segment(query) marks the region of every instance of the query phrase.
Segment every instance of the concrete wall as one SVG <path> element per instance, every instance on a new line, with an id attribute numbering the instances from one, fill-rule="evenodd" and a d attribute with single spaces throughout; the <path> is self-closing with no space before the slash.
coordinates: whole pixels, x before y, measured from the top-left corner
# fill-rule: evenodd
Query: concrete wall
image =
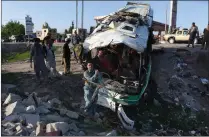
<path id="1" fill-rule="evenodd" d="M 26 51 L 30 49 L 28 45 L 28 43 L 1 43 L 1 52 L 2 54 L 16 52 L 22 52 Z"/>
<path id="2" fill-rule="evenodd" d="M 18 52 L 20 53 L 25 51 L 30 50 L 30 46 L 31 46 L 33 43 L 32 44 L 31 42 L 29 47 L 27 41 L 26 43 L 22 42 L 15 43 L 9 42 L 7 43 L 1 43 L 1 53 L 3 54 L 7 53 Z M 65 44 L 63 43 L 54 43 L 54 46 L 62 46 Z"/>

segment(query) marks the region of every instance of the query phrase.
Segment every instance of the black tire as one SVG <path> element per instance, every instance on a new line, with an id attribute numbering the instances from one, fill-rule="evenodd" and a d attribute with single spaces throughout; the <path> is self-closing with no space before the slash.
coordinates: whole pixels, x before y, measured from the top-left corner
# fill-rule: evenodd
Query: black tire
<path id="1" fill-rule="evenodd" d="M 170 44 L 174 44 L 175 43 L 175 39 L 172 37 L 173 38 L 169 38 L 168 41 Z"/>

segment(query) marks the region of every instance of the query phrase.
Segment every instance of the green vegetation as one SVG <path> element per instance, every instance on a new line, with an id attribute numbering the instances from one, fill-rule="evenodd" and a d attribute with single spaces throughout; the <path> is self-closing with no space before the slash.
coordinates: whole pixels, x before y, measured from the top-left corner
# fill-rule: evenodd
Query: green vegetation
<path id="1" fill-rule="evenodd" d="M 18 53 L 6 54 L 2 54 L 2 62 L 6 62 L 5 61 L 10 63 L 14 62 L 21 61 L 28 59 L 29 59 L 30 55 L 30 51 L 25 51 L 27 52 Z M 57 52 L 60 47 L 56 46 L 54 46 L 54 52 L 57 53 Z"/>
<path id="2" fill-rule="evenodd" d="M 2 27 L 2 32 L 1 32 L 3 40 L 4 38 L 8 38 L 12 35 L 24 35 L 25 33 L 25 28 L 23 24 L 19 24 L 21 23 L 17 21 L 10 21 L 5 25 L 0 26 Z"/>
<path id="3" fill-rule="evenodd" d="M 8 60 L 6 61 L 10 63 L 13 62 L 22 61 L 28 59 L 30 56 L 30 52 L 28 51 L 21 53 L 15 53 L 8 55 L 9 54 L 3 55 L 2 56 L 2 61 L 4 62 L 6 60 Z"/>
<path id="4" fill-rule="evenodd" d="M 66 34 L 72 34 L 72 32 L 74 28 L 74 22 L 72 20 L 72 23 L 70 27 L 68 28 L 70 29 L 65 29 L 65 32 L 64 33 L 66 38 Z"/>

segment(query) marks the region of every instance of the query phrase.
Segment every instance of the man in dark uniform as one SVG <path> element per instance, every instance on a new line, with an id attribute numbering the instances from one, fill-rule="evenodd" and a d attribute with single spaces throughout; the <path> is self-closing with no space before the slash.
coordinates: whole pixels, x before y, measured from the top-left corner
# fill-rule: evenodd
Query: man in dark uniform
<path id="1" fill-rule="evenodd" d="M 207 43 L 206 42 L 209 38 L 208 38 L 209 24 L 209 22 L 207 28 L 204 29 L 203 34 L 202 48 L 200 49 L 207 49 L 208 47 Z"/>
<path id="2" fill-rule="evenodd" d="M 196 36 L 198 33 L 198 28 L 193 21 L 191 28 L 189 30 L 190 38 L 189 36 L 189 41 L 187 47 L 191 46 L 189 45 L 192 44 L 193 49 L 194 47 L 194 41 L 196 37 Z"/>
<path id="3" fill-rule="evenodd" d="M 68 38 L 63 47 L 63 54 L 62 63 L 64 66 L 64 73 L 66 74 L 70 72 L 70 67 L 71 53 L 69 46 L 69 44 L 71 40 L 69 39 Z"/>

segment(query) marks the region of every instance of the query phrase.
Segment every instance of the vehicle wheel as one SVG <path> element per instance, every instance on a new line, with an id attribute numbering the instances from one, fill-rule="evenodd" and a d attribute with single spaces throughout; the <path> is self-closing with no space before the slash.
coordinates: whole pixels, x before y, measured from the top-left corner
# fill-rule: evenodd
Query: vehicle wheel
<path id="1" fill-rule="evenodd" d="M 171 44 L 173 44 L 175 41 L 175 39 L 173 38 L 169 38 L 168 42 Z"/>
<path id="2" fill-rule="evenodd" d="M 196 37 L 194 40 L 194 44 L 198 44 L 198 39 Z"/>

